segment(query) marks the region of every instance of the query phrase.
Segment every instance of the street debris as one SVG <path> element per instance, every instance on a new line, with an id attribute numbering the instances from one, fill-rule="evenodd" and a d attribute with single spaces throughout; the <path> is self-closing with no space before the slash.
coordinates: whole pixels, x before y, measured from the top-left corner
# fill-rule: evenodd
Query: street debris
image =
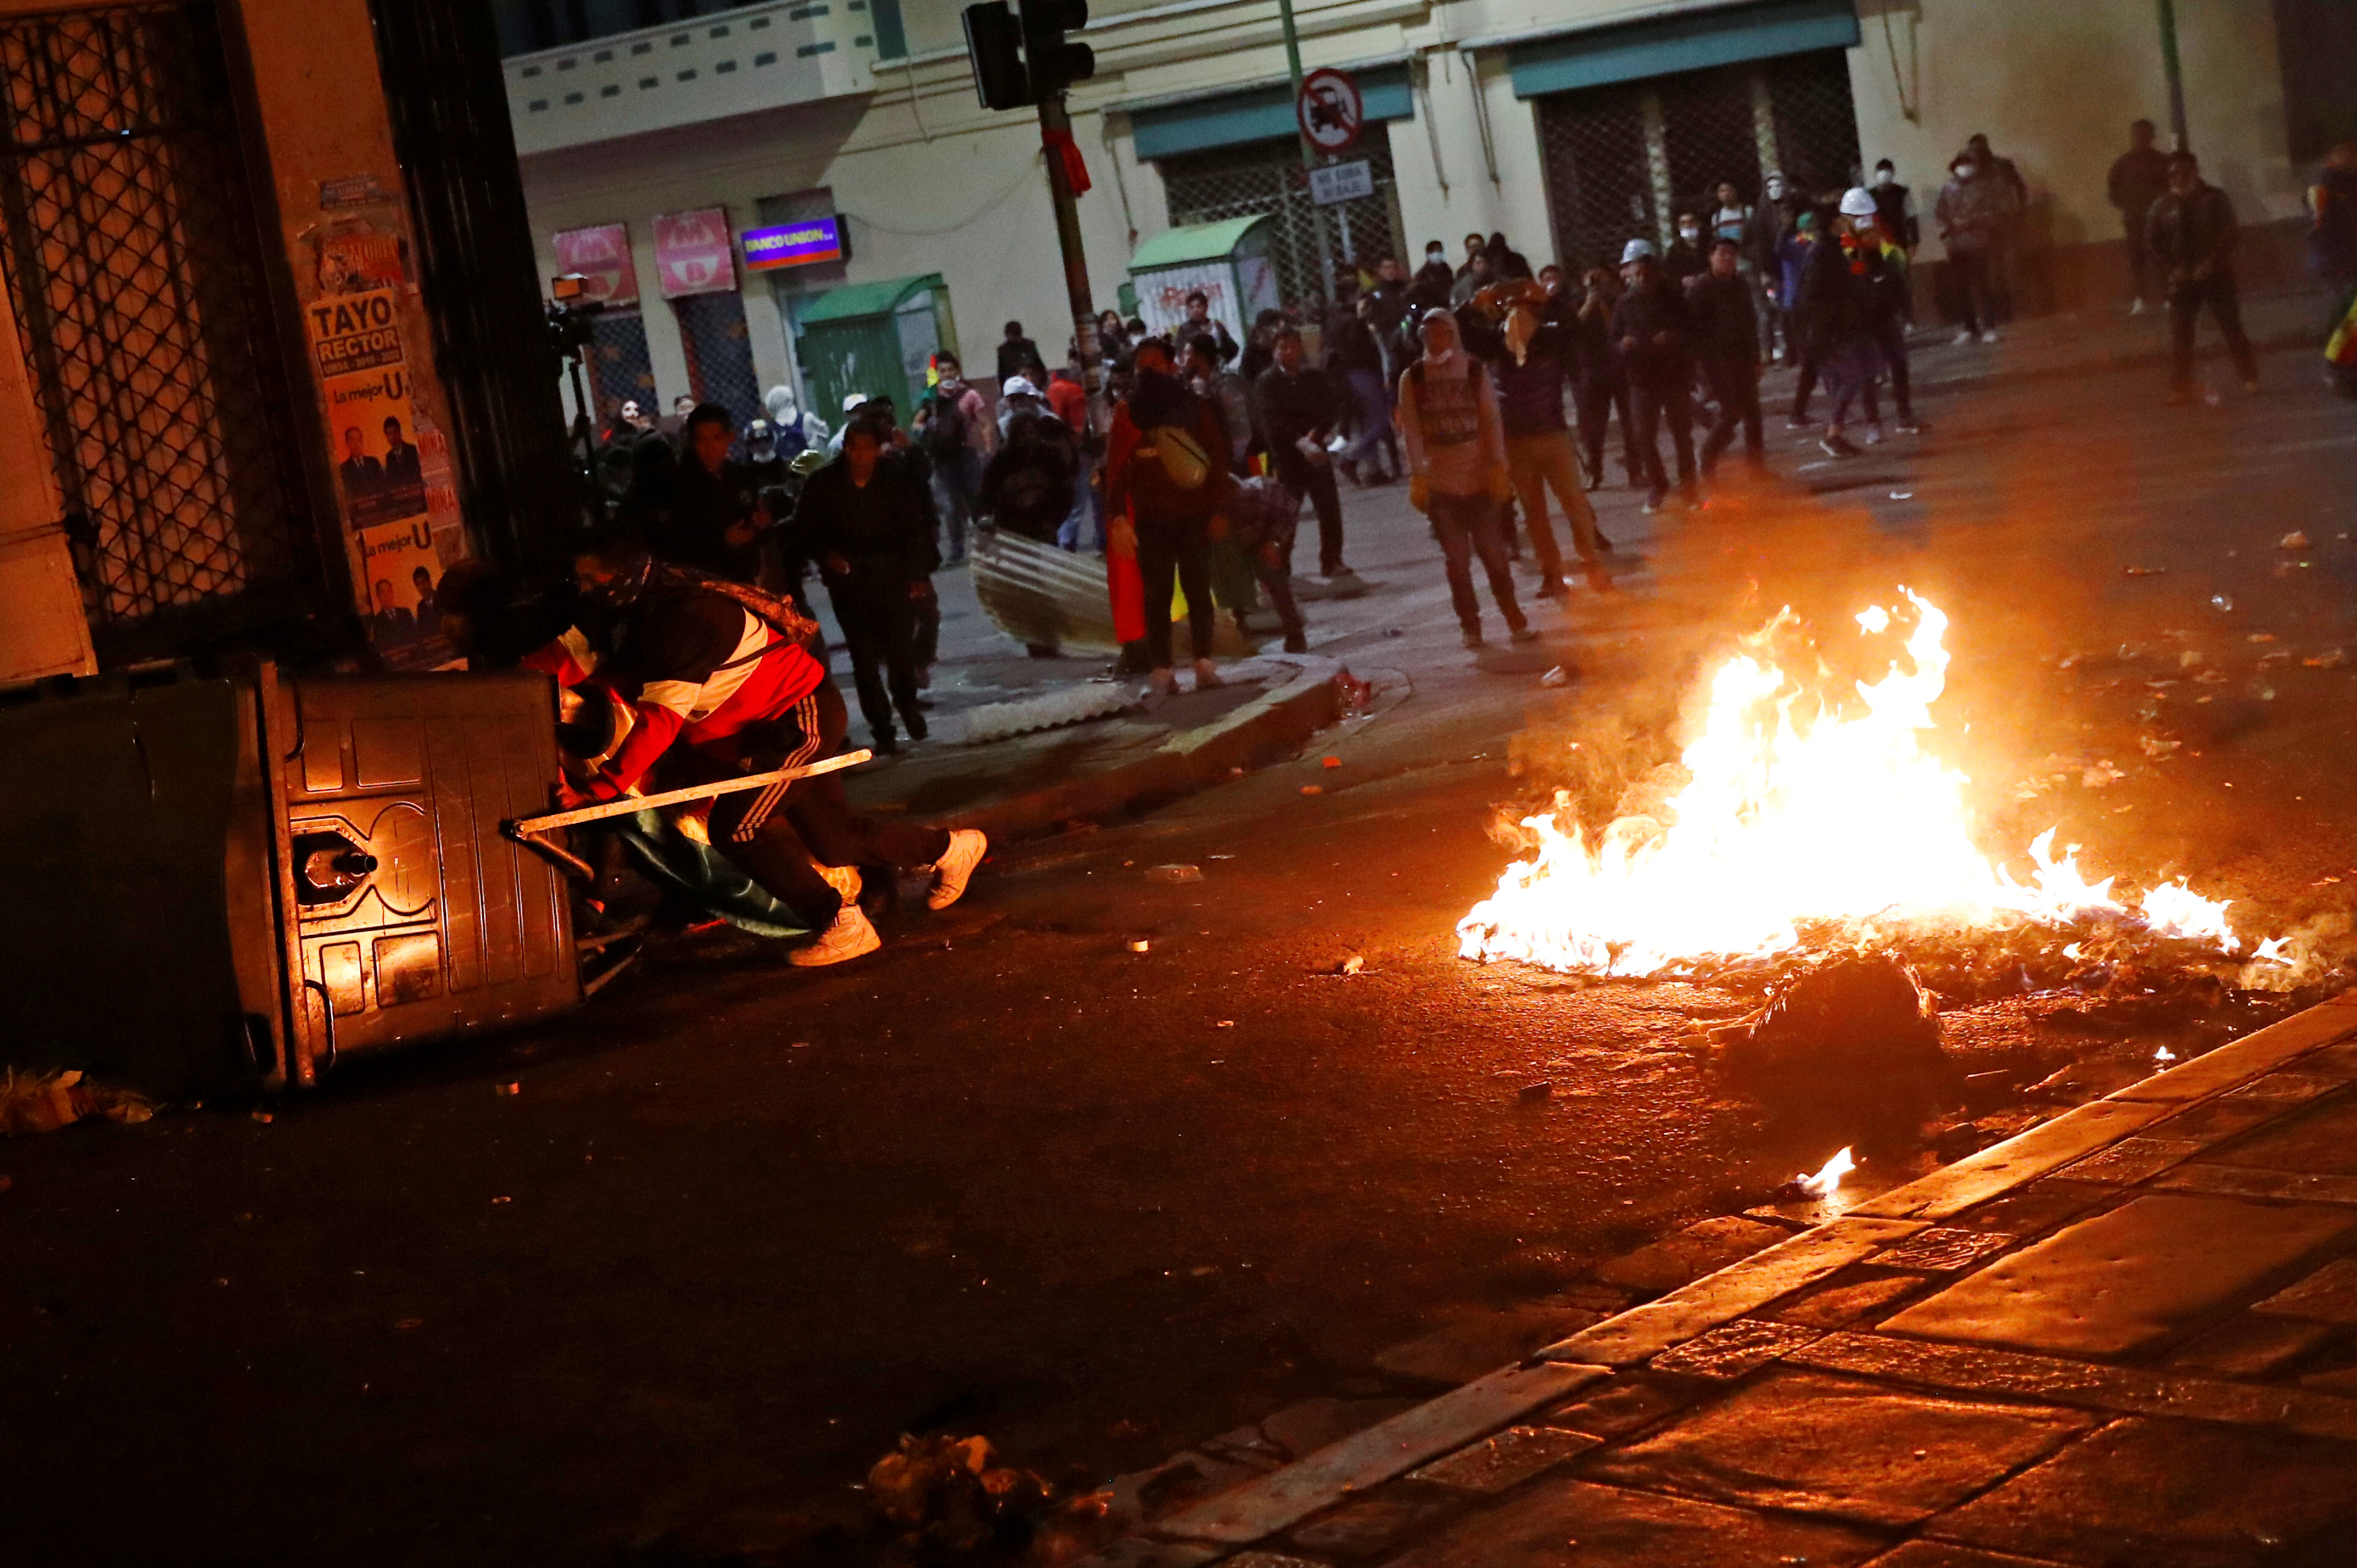
<path id="1" fill-rule="evenodd" d="M 1324 791 L 1322 786 L 1312 784 L 1300 787 L 1300 793 L 1305 796 L 1315 796 L 1321 795 Z"/>
<path id="2" fill-rule="evenodd" d="M 1926 1075 L 1926 1069 L 1944 1069 L 1946 1059 L 1941 1048 L 1938 1003 L 1908 962 L 1890 952 L 1847 955 L 1802 971 L 1774 989 L 1767 1004 L 1744 1019 L 1708 1030 L 1709 1038 L 1737 1068 L 1795 1087 L 1856 1079 Z"/>
<path id="3" fill-rule="evenodd" d="M 1330 769 L 1341 768 L 1341 759 L 1338 757 L 1329 755 L 1322 758 L 1321 767 Z"/>
<path id="4" fill-rule="evenodd" d="M 495 1085 L 495 1092 L 501 1097 L 512 1097 L 520 1095 L 521 1090 L 520 1082 L 509 1081 Z"/>
<path id="5" fill-rule="evenodd" d="M 2167 575 L 2167 567 L 2129 566 L 2126 568 L 2125 575 L 2130 577 L 2145 577 Z"/>
<path id="6" fill-rule="evenodd" d="M 1140 938 L 1131 940 L 1128 944 L 1129 951 L 1140 954 L 1146 953 L 1150 948 L 1150 942 L 1148 939 Z"/>
<path id="7" fill-rule="evenodd" d="M 2325 669 L 2339 668 L 2346 662 L 2345 649 L 2335 647 L 2317 655 L 2305 658 L 2302 661 L 2307 668 Z"/>
<path id="8" fill-rule="evenodd" d="M 1337 671 L 1333 681 L 1347 705 L 1353 714 L 1362 712 L 1372 699 L 1373 688 L 1371 682 L 1356 677 L 1346 667 Z"/>
<path id="9" fill-rule="evenodd" d="M 274 1114 L 270 1111 L 257 1108 L 251 1112 L 251 1119 L 258 1123 L 268 1124 L 274 1121 Z"/>
<path id="10" fill-rule="evenodd" d="M 2126 774 L 2108 758 L 2101 758 L 2085 768 L 2082 775 L 2082 786 L 2088 789 L 2103 788 L 2126 778 Z"/>
<path id="11" fill-rule="evenodd" d="M 51 1132 L 94 1114 L 121 1123 L 133 1124 L 147 1122 L 154 1113 L 153 1102 L 138 1095 L 86 1082 L 79 1069 L 70 1069 L 47 1074 L 23 1073 L 8 1069 L 0 1079 L 0 1135 Z"/>
<path id="12" fill-rule="evenodd" d="M 1202 874 L 1199 866 L 1189 864 L 1166 864 L 1150 867 L 1146 874 L 1149 880 L 1173 884 L 1193 883 L 1202 880 Z"/>
<path id="13" fill-rule="evenodd" d="M 1345 977 L 1356 975 L 1361 972 L 1364 967 L 1364 961 L 1361 955 L 1353 954 L 1346 957 L 1338 964 L 1336 973 Z"/>
<path id="14" fill-rule="evenodd" d="M 2252 643 L 2256 644 L 2274 643 L 2276 639 L 2275 634 L 2264 632 L 2255 632 L 2248 634 L 2247 640 Z"/>
<path id="15" fill-rule="evenodd" d="M 1541 683 L 1546 687 L 1562 687 L 1570 683 L 1570 676 L 1566 666 L 1557 665 L 1547 671 L 1542 677 Z"/>
<path id="16" fill-rule="evenodd" d="M 902 1436 L 897 1448 L 872 1466 L 866 1481 L 866 1500 L 912 1560 L 926 1562 L 987 1552 L 991 1558 L 1005 1561 L 1028 1547 L 1034 1561 L 1064 1562 L 1079 1557 L 1108 1533 L 1114 1494 L 1105 1489 L 1060 1494 L 1054 1485 L 1035 1472 L 1002 1464 L 987 1439 L 938 1434 L 928 1437 Z"/>
<path id="17" fill-rule="evenodd" d="M 1889 493 L 1889 499 L 1896 500 L 1906 500 L 1913 499 L 1913 492 L 1905 490 L 1894 490 Z"/>
<path id="18" fill-rule="evenodd" d="M 2309 548 L 2310 544 L 2309 537 L 2304 532 L 2295 531 L 2283 536 L 2278 542 L 2278 549 L 2296 551 Z"/>
<path id="19" fill-rule="evenodd" d="M 2144 754 L 2150 760 L 2158 761 L 2169 759 L 2182 746 L 2182 741 L 2164 738 L 2150 735 L 2139 736 L 2138 744 Z"/>
<path id="20" fill-rule="evenodd" d="M 1554 1086 L 1551 1080 L 1539 1080 L 1524 1086 L 1517 1092 L 1518 1102 L 1527 1105 L 1544 1101 L 1552 1096 Z"/>
<path id="21" fill-rule="evenodd" d="M 2219 594 L 2212 596 L 2209 602 L 2213 608 L 2221 613 L 2229 613 L 2233 609 L 2234 602 L 2230 595 Z"/>

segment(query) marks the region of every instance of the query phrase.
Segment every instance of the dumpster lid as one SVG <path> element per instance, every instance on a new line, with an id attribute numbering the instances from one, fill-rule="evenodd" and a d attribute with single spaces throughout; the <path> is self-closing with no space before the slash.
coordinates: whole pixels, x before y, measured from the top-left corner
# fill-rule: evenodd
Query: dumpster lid
<path id="1" fill-rule="evenodd" d="M 1180 265 L 1194 264 L 1228 259 L 1255 229 L 1271 221 L 1269 215 L 1258 214 L 1169 230 L 1141 243 L 1127 266 L 1131 274 Z"/>
<path id="2" fill-rule="evenodd" d="M 801 326 L 892 315 L 913 295 L 940 288 L 943 276 L 938 273 L 899 279 L 852 285 L 827 291 L 798 315 Z"/>

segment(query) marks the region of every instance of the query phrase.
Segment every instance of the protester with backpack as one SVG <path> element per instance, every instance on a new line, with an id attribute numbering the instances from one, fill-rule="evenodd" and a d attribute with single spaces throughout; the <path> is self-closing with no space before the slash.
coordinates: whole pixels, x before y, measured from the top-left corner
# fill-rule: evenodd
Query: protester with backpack
<path id="1" fill-rule="evenodd" d="M 1448 309 L 1427 310 L 1420 328 L 1425 354 L 1404 371 L 1398 391 L 1397 415 L 1410 475 L 1410 504 L 1428 517 L 1442 549 L 1453 603 L 1468 649 L 1482 647 L 1480 606 L 1471 583 L 1470 557 L 1480 554 L 1497 605 L 1516 643 L 1536 639 L 1516 600 L 1501 519 L 1512 492 L 1500 413 L 1491 374 L 1462 346 L 1458 320 Z"/>
<path id="2" fill-rule="evenodd" d="M 948 534 L 946 565 L 963 563 L 967 531 L 974 515 L 985 461 L 996 446 L 996 430 L 981 393 L 963 381 L 961 363 L 955 356 L 943 351 L 935 358 L 940 382 L 925 404 L 917 433 L 919 444 L 932 465 L 936 499 Z"/>
<path id="3" fill-rule="evenodd" d="M 1210 575 L 1210 542 L 1234 486 L 1225 457 L 1228 438 L 1215 403 L 1194 394 L 1178 377 L 1172 346 L 1163 338 L 1146 338 L 1134 349 L 1135 385 L 1115 409 L 1107 451 L 1106 494 L 1111 516 L 1109 559 L 1133 557 L 1140 584 L 1141 634 L 1154 693 L 1176 693 L 1170 619 L 1174 575 L 1187 599 L 1191 653 L 1198 690 L 1222 684 L 1211 658 L 1215 625 Z M 1116 600 L 1116 631 L 1127 640 L 1123 606 Z"/>

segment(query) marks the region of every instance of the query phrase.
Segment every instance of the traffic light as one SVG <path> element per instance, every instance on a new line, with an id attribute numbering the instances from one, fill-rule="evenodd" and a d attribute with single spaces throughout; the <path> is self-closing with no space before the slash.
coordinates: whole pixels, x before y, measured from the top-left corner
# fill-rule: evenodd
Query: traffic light
<path id="1" fill-rule="evenodd" d="M 1093 76 L 1095 66 L 1093 52 L 1090 46 L 1067 41 L 1066 33 L 1086 27 L 1089 13 L 1084 0 L 1019 0 L 1025 56 L 1032 91 L 1037 99 Z"/>
<path id="2" fill-rule="evenodd" d="M 1002 110 L 1026 107 L 1033 102 L 1029 77 L 1020 53 L 1024 28 L 1004 0 L 989 0 L 967 6 L 963 15 L 970 60 L 979 100 L 986 109 Z"/>

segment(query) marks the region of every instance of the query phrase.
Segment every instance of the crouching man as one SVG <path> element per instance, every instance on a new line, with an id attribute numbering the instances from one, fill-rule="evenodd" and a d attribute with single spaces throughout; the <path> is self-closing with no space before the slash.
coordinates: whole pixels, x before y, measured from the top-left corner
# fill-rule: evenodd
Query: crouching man
<path id="1" fill-rule="evenodd" d="M 788 602 L 748 586 L 656 563 L 626 523 L 594 529 L 576 550 L 575 576 L 588 618 L 604 623 L 597 648 L 576 628 L 526 660 L 568 688 L 593 681 L 609 690 L 630 720 L 630 732 L 582 789 L 564 790 L 566 808 L 619 799 L 661 764 L 662 788 L 677 788 L 808 764 L 842 752 L 847 722 L 844 700 L 807 645 L 815 627 Z M 876 950 L 881 940 L 858 904 L 861 867 L 931 869 L 929 908 L 945 909 L 961 897 L 987 847 L 985 834 L 885 822 L 853 811 L 835 774 L 719 796 L 708 817 L 711 845 L 820 934 L 788 959 L 797 966 L 830 965 Z"/>

